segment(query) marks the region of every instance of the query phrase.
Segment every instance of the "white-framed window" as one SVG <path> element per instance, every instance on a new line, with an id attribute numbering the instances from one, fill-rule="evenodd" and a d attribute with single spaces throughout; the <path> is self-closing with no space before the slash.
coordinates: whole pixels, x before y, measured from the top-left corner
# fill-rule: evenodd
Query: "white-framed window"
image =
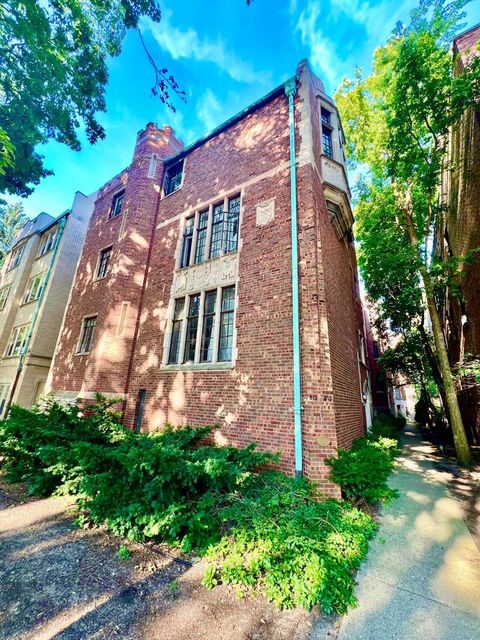
<path id="1" fill-rule="evenodd" d="M 25 347 L 28 336 L 28 332 L 31 324 L 24 324 L 13 328 L 11 336 L 5 353 L 5 357 L 12 357 L 19 356 Z"/>
<path id="2" fill-rule="evenodd" d="M 91 349 L 93 342 L 97 318 L 96 314 L 95 316 L 90 316 L 83 319 L 82 324 L 79 343 L 78 344 L 77 353 L 81 354 L 88 353 Z"/>
<path id="3" fill-rule="evenodd" d="M 208 208 L 200 210 L 185 219 L 180 255 L 179 267 L 182 268 L 237 251 L 239 239 L 240 195 L 238 194 L 215 203 Z"/>
<path id="4" fill-rule="evenodd" d="M 3 287 L 0 291 L 0 311 L 1 311 L 5 308 L 11 288 L 11 285 L 7 285 L 9 286 Z"/>
<path id="5" fill-rule="evenodd" d="M 3 417 L 3 414 L 8 397 L 10 389 L 10 383 L 4 382 L 0 382 L 0 418 Z"/>
<path id="6" fill-rule="evenodd" d="M 44 234 L 41 239 L 38 255 L 39 258 L 44 255 L 53 249 L 55 244 L 56 236 L 57 238 L 58 227 L 55 227 Z"/>
<path id="7" fill-rule="evenodd" d="M 23 255 L 25 248 L 25 243 L 15 248 L 11 253 L 8 269 L 9 271 L 17 267 L 21 263 Z"/>
<path id="8" fill-rule="evenodd" d="M 359 354 L 360 362 L 365 365 L 366 363 L 366 356 L 365 339 L 363 334 L 359 330 L 358 334 L 359 346 Z"/>
<path id="9" fill-rule="evenodd" d="M 101 251 L 99 256 L 98 265 L 96 276 L 96 279 L 100 279 L 106 277 L 108 274 L 110 267 L 111 256 L 113 247 L 109 246 Z"/>
<path id="10" fill-rule="evenodd" d="M 40 273 L 30 278 L 28 282 L 27 288 L 23 297 L 22 304 L 26 304 L 38 299 L 40 295 L 45 276 L 45 273 Z"/>
<path id="11" fill-rule="evenodd" d="M 175 299 L 173 316 L 171 326 L 167 365 L 223 363 L 232 362 L 234 351 L 234 323 L 236 286 L 232 285 L 195 293 Z"/>

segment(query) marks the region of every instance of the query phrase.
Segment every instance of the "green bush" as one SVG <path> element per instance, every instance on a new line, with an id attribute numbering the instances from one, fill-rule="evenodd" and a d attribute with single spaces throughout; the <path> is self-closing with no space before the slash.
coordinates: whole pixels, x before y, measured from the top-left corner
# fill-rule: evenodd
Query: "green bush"
<path id="1" fill-rule="evenodd" d="M 131 540 L 155 539 L 206 555 L 208 560 L 203 583 L 209 588 L 222 581 L 255 593 L 262 593 L 280 607 L 304 606 L 308 609 L 318 603 L 326 613 L 342 612 L 355 603 L 353 574 L 366 554 L 369 539 L 374 535 L 376 525 L 371 516 L 344 502 L 331 500 L 320 502 L 313 484 L 304 479 L 294 479 L 265 468 L 278 457 L 256 451 L 253 445 L 243 449 L 205 445 L 205 438 L 211 431 L 210 427 L 171 429 L 155 434 L 139 434 L 123 429 L 112 409 L 113 403 L 98 397 L 96 405 L 81 412 L 76 407 L 64 408 L 52 401 L 41 410 L 30 411 L 13 406 L 7 420 L 0 424 L 0 457 L 9 480 L 26 482 L 31 492 L 42 495 L 65 492 L 76 493 L 80 523 L 106 524 L 113 533 Z M 332 466 L 332 473 L 351 500 L 360 495 L 370 501 L 386 496 L 371 479 L 390 470 L 396 449 L 391 440 L 369 437 L 355 444 L 352 452 L 343 452 Z M 353 457 L 358 476 L 353 482 L 342 468 L 342 459 L 347 453 Z M 358 477 L 359 468 L 365 477 L 361 483 Z M 126 557 L 128 552 L 121 550 L 119 554 Z"/>
<path id="2" fill-rule="evenodd" d="M 371 430 L 371 434 L 376 437 L 382 437 L 399 440 L 401 432 L 406 423 L 405 417 L 401 416 L 394 418 L 385 414 L 380 414 L 373 418 Z"/>
<path id="3" fill-rule="evenodd" d="M 334 482 L 340 485 L 344 496 L 353 503 L 365 502 L 369 503 L 386 502 L 396 495 L 396 492 L 388 487 L 387 480 L 393 468 L 395 456 L 399 454 L 396 442 L 382 436 L 369 435 L 354 442 L 351 450 L 338 449 L 338 457 L 326 458 L 325 463 L 331 467 L 331 476 Z"/>
<path id="4" fill-rule="evenodd" d="M 368 541 L 376 532 L 376 524 L 370 516 L 343 502 L 332 500 L 319 502 L 312 484 L 304 479 L 297 480 L 275 472 L 268 472 L 258 477 L 256 482 L 245 492 L 238 492 L 230 497 L 230 504 L 223 512 L 223 517 L 235 524 L 226 536 L 208 550 L 204 583 L 209 589 L 220 581 L 241 587 L 248 591 L 261 592 L 278 607 L 287 608 L 300 605 L 308 609 L 318 603 L 325 613 L 341 613 L 355 604 L 353 572 L 358 568 L 368 549 Z"/>

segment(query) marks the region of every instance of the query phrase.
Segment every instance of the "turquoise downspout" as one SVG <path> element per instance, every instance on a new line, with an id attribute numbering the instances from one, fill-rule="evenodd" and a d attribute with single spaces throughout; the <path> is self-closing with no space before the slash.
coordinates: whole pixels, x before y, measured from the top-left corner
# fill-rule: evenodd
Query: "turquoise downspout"
<path id="1" fill-rule="evenodd" d="M 31 339 L 43 300 L 57 254 L 60 243 L 66 223 L 66 215 L 58 222 L 58 229 L 55 240 L 55 244 L 48 267 L 35 308 L 30 325 L 29 330 L 25 344 L 20 354 L 16 374 L 5 410 L 4 415 L 4 419 L 7 417 L 16 389 L 21 372 L 23 368 L 25 358 L 28 351 Z"/>
<path id="2" fill-rule="evenodd" d="M 297 203 L 296 178 L 294 100 L 296 93 L 296 76 L 285 83 L 285 92 L 288 98 L 289 112 L 290 165 L 291 226 L 291 242 L 292 246 L 291 253 L 292 293 L 292 326 L 293 348 L 293 400 L 295 459 L 295 473 L 298 478 L 303 474 L 302 418 L 301 389 L 300 348 L 299 292 L 298 255 Z"/>

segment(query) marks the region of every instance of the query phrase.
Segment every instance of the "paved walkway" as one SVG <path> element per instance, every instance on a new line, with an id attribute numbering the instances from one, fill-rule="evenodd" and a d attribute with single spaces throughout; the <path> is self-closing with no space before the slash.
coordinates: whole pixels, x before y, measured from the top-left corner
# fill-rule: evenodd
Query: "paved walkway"
<path id="1" fill-rule="evenodd" d="M 450 493 L 447 486 L 452 477 L 448 472 L 442 471 L 436 460 L 433 447 L 423 441 L 414 428 L 407 426 L 404 447 L 399 469 L 391 480 L 391 485 L 399 490 L 401 496 L 384 509 L 380 532 L 372 544 L 367 560 L 359 572 L 357 592 L 359 606 L 348 614 L 341 623 L 338 640 L 480 640 L 480 553 L 464 522 L 461 502 Z"/>

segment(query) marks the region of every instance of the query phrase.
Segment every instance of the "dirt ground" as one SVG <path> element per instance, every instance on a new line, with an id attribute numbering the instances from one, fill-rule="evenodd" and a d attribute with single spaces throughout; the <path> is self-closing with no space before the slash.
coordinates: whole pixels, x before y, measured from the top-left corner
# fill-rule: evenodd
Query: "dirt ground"
<path id="1" fill-rule="evenodd" d="M 203 568 L 201 562 L 189 566 L 169 548 L 158 546 L 153 548 L 130 544 L 131 558 L 123 561 L 118 555 L 120 541 L 104 531 L 78 529 L 75 523 L 72 498 L 26 499 L 22 488 L 4 484 L 0 481 L 0 640 L 7 640 L 176 640 L 291 640 L 330 640 L 336 637 L 338 625 L 336 621 L 300 610 L 280 612 L 263 599 L 238 598 L 234 590 L 223 586 L 207 591 L 201 584 Z"/>

